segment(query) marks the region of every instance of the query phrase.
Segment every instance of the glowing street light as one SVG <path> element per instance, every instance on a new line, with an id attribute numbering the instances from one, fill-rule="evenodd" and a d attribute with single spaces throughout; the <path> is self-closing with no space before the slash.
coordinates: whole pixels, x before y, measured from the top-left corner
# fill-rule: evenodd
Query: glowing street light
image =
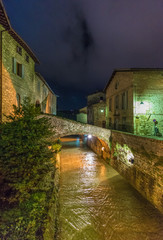
<path id="1" fill-rule="evenodd" d="M 88 137 L 90 140 L 92 137 L 92 135 L 89 134 Z"/>

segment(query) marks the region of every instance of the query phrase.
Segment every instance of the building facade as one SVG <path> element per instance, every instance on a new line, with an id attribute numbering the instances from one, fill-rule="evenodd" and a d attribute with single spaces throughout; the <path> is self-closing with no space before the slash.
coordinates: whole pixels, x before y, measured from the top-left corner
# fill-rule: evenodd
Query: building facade
<path id="1" fill-rule="evenodd" d="M 39 99 L 42 108 L 43 112 L 48 113 L 56 113 L 56 96 L 48 86 L 43 78 L 39 77 L 35 72 L 35 64 L 40 64 L 37 58 L 29 47 L 24 41 L 12 28 L 3 5 L 2 1 L 0 0 L 0 119 L 1 121 L 5 120 L 4 114 L 6 115 L 10 114 L 13 110 L 13 104 L 19 106 L 23 101 L 24 97 L 30 97 L 33 103 L 37 104 Z M 44 105 L 42 102 L 44 99 Z M 40 86 L 40 92 L 39 89 L 39 84 Z"/>
<path id="2" fill-rule="evenodd" d="M 100 92 L 96 92 L 87 96 L 87 118 L 88 124 L 90 124 L 101 127 L 105 128 L 106 126 L 106 117 L 105 108 L 106 110 L 105 93 L 102 91 L 98 91 Z"/>
<path id="3" fill-rule="evenodd" d="M 82 107 L 84 108 L 79 109 L 79 113 L 77 115 L 77 121 L 83 123 L 87 123 L 87 107 Z"/>
<path id="4" fill-rule="evenodd" d="M 163 104 L 161 104 L 163 101 L 163 69 L 126 69 L 122 70 L 115 70 L 112 75 L 105 89 L 106 95 L 106 127 L 117 130 L 126 131 L 139 135 L 146 135 L 153 136 L 151 135 L 161 136 L 163 133 Z"/>

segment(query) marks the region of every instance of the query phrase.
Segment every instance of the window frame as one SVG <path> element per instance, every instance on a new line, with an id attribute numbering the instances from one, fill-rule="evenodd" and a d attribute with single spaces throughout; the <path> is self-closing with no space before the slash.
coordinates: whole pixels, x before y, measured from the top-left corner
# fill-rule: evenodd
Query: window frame
<path id="1" fill-rule="evenodd" d="M 16 50 L 17 53 L 22 56 L 22 47 L 21 47 L 17 45 Z"/>

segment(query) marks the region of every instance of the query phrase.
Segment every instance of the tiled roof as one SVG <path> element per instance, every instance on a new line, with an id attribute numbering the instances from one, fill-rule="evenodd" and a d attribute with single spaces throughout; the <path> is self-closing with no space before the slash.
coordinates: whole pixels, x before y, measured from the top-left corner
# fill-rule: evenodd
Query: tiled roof
<path id="1" fill-rule="evenodd" d="M 4 6 L 2 2 L 2 0 L 0 0 L 0 23 L 5 29 L 6 30 L 7 30 L 12 37 L 22 46 L 31 57 L 36 63 L 39 63 L 39 61 L 35 55 L 30 48 L 20 36 L 15 32 L 11 26 L 9 19 L 5 10 Z"/>

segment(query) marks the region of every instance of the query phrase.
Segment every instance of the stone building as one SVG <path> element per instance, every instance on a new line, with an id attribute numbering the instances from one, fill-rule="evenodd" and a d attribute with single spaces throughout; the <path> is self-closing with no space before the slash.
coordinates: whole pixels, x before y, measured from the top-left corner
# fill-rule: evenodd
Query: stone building
<path id="1" fill-rule="evenodd" d="M 105 89 L 106 95 L 106 124 L 107 128 L 118 130 L 127 131 L 139 135 L 154 135 L 161 136 L 163 133 L 163 73 L 163 69 L 120 69 L 114 71 Z"/>
<path id="2" fill-rule="evenodd" d="M 77 121 L 83 123 L 87 123 L 87 107 L 82 107 L 84 108 L 79 109 L 79 113 L 77 115 Z"/>
<path id="3" fill-rule="evenodd" d="M 30 97 L 33 103 L 40 104 L 43 112 L 48 113 L 56 113 L 56 96 L 49 87 L 43 78 L 39 75 L 35 73 L 35 64 L 40 64 L 37 58 L 29 47 L 24 41 L 13 29 L 7 16 L 5 9 L 1 0 L 0 1 L 0 121 L 5 120 L 4 114 L 8 115 L 13 109 L 13 104 L 19 106 L 22 102 L 25 97 Z"/>
<path id="4" fill-rule="evenodd" d="M 87 118 L 88 124 L 97 125 L 95 126 L 104 127 L 105 129 L 106 123 L 105 110 L 106 106 L 105 99 L 105 93 L 103 91 L 99 91 L 91 94 L 87 96 Z"/>
<path id="5" fill-rule="evenodd" d="M 56 107 L 57 105 L 57 95 L 55 95 L 55 94 L 49 86 L 45 80 L 41 75 L 40 73 L 35 73 L 35 76 L 34 99 L 35 97 L 34 101 L 35 103 L 39 103 L 41 107 L 42 112 L 56 115 L 57 111 Z"/>

